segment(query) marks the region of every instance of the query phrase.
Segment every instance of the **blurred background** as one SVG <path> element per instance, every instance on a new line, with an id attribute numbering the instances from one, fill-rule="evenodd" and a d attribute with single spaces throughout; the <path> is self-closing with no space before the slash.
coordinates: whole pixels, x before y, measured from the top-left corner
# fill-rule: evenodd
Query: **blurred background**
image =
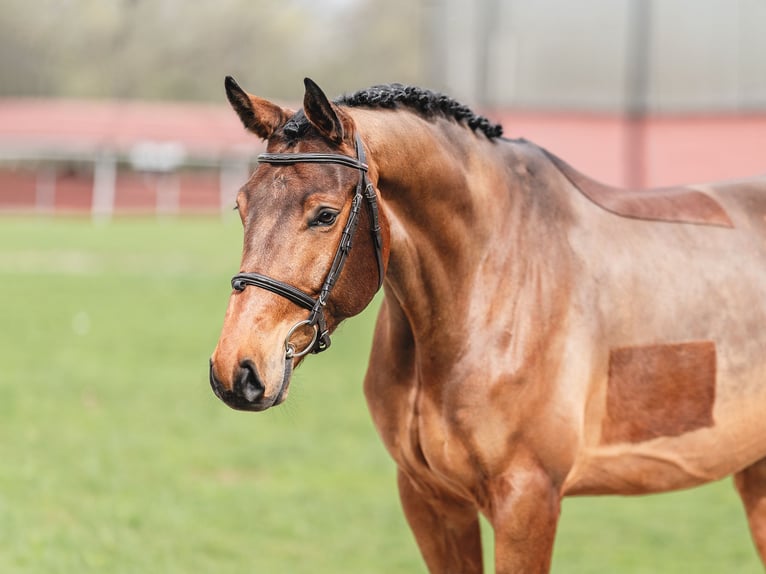
<path id="1" fill-rule="evenodd" d="M 0 0 L 0 573 L 237 572 L 425 572 L 398 505 L 394 469 L 369 420 L 361 387 L 378 302 L 341 328 L 330 352 L 309 359 L 296 375 L 287 404 L 261 415 L 232 412 L 215 399 L 207 384 L 207 358 L 215 345 L 241 248 L 241 227 L 231 207 L 263 144 L 245 132 L 224 99 L 223 77 L 232 74 L 249 92 L 296 106 L 303 96 L 303 76 L 314 78 L 331 97 L 380 83 L 399 82 L 442 90 L 503 124 L 507 136 L 530 139 L 604 182 L 632 187 L 658 186 L 751 176 L 766 173 L 766 2 L 759 0 L 227 0 Z M 647 498 L 566 500 L 554 560 L 554 572 L 761 572 L 740 507 L 729 480 L 697 490 Z M 491 565 L 492 537 L 485 527 L 485 553 Z"/>
<path id="2" fill-rule="evenodd" d="M 550 149 L 584 171 L 609 183 L 636 186 L 697 182 L 763 173 L 766 144 L 766 36 L 759 30 L 766 19 L 766 4 L 760 0 L 589 0 L 575 3 L 564 0 L 430 0 L 426 1 L 324 0 L 185 2 L 181 0 L 37 0 L 1 0 L 0 39 L 0 210 L 89 210 L 98 215 L 121 211 L 210 212 L 228 205 L 237 181 L 242 181 L 258 142 L 244 134 L 225 107 L 221 78 L 233 74 L 251 93 L 295 104 L 302 96 L 302 77 L 311 76 L 332 96 L 380 83 L 397 82 L 421 85 L 445 92 L 502 122 L 508 135 L 526 137 Z"/>

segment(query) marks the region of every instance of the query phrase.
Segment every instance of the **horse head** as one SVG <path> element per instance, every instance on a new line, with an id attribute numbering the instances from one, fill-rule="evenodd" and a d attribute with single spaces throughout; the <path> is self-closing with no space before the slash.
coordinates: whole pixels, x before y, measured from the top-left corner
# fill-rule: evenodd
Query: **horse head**
<path id="1" fill-rule="evenodd" d="M 259 166 L 238 193 L 236 204 L 245 233 L 239 274 L 235 276 L 220 338 L 210 361 L 210 383 L 216 395 L 234 409 L 260 411 L 281 403 L 286 399 L 292 372 L 308 352 L 319 352 L 329 346 L 329 335 L 343 319 L 359 313 L 369 304 L 381 284 L 388 252 L 389 232 L 385 215 L 378 212 L 375 167 L 365 162 L 366 152 L 351 115 L 330 101 L 314 82 L 306 78 L 303 109 L 296 112 L 243 91 L 230 76 L 225 82 L 227 98 L 246 128 L 267 142 L 267 152 L 259 156 Z"/>

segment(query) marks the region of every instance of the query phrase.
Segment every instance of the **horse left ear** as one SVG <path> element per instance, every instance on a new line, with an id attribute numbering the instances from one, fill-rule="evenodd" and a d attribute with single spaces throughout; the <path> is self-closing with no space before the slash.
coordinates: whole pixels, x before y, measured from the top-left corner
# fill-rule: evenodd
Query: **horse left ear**
<path id="1" fill-rule="evenodd" d="M 309 78 L 304 78 L 305 92 L 303 105 L 305 115 L 311 124 L 319 130 L 324 137 L 337 144 L 342 142 L 347 129 L 343 127 L 349 121 L 343 111 L 331 102 L 317 84 Z"/>
<path id="2" fill-rule="evenodd" d="M 265 140 L 269 139 L 277 129 L 283 125 L 293 113 L 293 111 L 283 108 L 264 99 L 249 94 L 243 90 L 231 76 L 227 76 L 225 80 L 225 87 L 227 98 L 242 122 L 246 129 L 256 134 L 261 138 Z"/>

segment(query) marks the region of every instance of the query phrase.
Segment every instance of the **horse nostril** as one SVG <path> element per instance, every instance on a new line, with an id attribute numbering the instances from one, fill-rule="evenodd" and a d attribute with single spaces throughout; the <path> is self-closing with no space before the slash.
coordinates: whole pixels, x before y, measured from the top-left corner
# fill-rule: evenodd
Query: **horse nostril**
<path id="1" fill-rule="evenodd" d="M 240 371 L 235 382 L 235 392 L 249 402 L 252 403 L 259 400 L 263 395 L 265 391 L 265 387 L 258 376 L 255 366 L 251 361 L 245 360 L 240 363 Z"/>

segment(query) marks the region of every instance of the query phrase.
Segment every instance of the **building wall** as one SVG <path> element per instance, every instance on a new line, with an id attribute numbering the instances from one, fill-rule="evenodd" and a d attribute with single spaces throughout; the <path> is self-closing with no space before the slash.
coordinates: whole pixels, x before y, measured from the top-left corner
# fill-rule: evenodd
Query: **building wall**
<path id="1" fill-rule="evenodd" d="M 661 116 L 648 118 L 645 125 L 643 184 L 655 187 L 766 175 L 766 113 L 692 116 Z M 606 183 L 624 186 L 629 185 L 625 119 L 621 115 L 562 112 L 532 112 L 498 110 L 487 112 L 491 118 L 502 123 L 506 136 L 526 138 L 548 149 L 582 171 Z M 213 168 L 184 169 L 169 174 L 143 173 L 122 168 L 117 170 L 115 181 L 114 214 L 208 214 L 215 215 L 231 209 L 238 189 L 247 179 L 249 167 L 241 166 L 230 172 Z M 90 214 L 93 210 L 93 171 L 87 168 L 61 169 L 49 164 L 38 164 L 21 168 L 0 168 L 0 213 L 67 213 Z"/>
<path id="2" fill-rule="evenodd" d="M 221 190 L 222 180 L 218 169 L 202 169 L 182 170 L 168 174 L 141 173 L 126 169 L 119 169 L 116 174 L 113 213 L 118 215 L 133 214 L 141 215 L 216 214 L 233 206 L 237 190 L 236 183 Z M 85 169 L 75 171 L 57 168 L 53 163 L 19 168 L 0 167 L 0 213 L 25 213 L 90 214 L 93 209 L 94 181 L 93 172 Z"/>

